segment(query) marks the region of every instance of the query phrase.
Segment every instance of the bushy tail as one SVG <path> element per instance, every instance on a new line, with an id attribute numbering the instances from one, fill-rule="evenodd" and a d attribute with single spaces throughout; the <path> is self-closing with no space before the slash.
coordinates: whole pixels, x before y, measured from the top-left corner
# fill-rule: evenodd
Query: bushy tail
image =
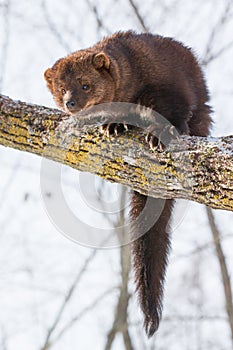
<path id="1" fill-rule="evenodd" d="M 158 328 L 162 312 L 163 286 L 165 277 L 168 255 L 170 246 L 169 231 L 168 223 L 170 218 L 173 200 L 166 200 L 165 203 L 161 200 L 145 196 L 133 191 L 132 198 L 131 216 L 133 237 L 139 237 L 139 238 L 132 242 L 132 253 L 136 287 L 141 308 L 144 315 L 144 326 L 148 336 L 152 336 Z M 157 220 L 151 221 L 158 213 L 159 207 L 161 209 Z M 146 208 L 140 220 L 138 218 L 144 207 Z M 147 232 L 140 237 L 140 232 Z M 161 207 L 161 202 L 164 205 Z M 147 201 L 149 199 L 149 205 Z"/>

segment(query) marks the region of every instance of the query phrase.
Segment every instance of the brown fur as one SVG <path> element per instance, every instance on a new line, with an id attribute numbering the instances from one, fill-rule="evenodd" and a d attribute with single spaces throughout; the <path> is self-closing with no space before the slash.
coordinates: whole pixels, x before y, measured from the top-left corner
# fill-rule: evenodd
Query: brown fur
<path id="1" fill-rule="evenodd" d="M 193 135 L 207 136 L 211 123 L 208 93 L 200 66 L 189 48 L 172 39 L 150 34 L 137 34 L 130 31 L 117 33 L 105 39 L 88 49 L 78 51 L 56 62 L 53 67 L 46 70 L 45 77 L 48 86 L 58 106 L 65 111 L 74 114 L 91 106 L 105 102 L 129 102 L 143 105 L 152 108 L 161 114 L 173 124 L 182 133 Z M 163 285 L 170 242 L 168 224 L 170 218 L 173 200 L 167 200 L 165 206 L 159 219 L 146 234 L 132 243 L 132 248 L 136 285 L 140 303 L 144 316 L 144 323 L 148 336 L 152 335 L 158 327 L 162 309 Z M 131 218 L 133 223 L 145 205 L 147 197 L 133 191 L 132 200 Z M 140 233 L 142 223 L 134 227 L 135 233 Z M 154 209 L 157 205 L 159 200 L 153 199 Z M 150 208 L 148 215 L 153 216 L 153 212 Z"/>

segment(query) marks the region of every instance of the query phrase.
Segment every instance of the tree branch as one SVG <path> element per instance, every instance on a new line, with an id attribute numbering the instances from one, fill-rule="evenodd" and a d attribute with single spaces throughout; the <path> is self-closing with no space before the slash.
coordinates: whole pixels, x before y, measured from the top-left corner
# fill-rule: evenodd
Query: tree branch
<path id="1" fill-rule="evenodd" d="M 141 26 L 143 31 L 147 33 L 148 31 L 149 33 L 149 29 L 146 25 L 144 20 L 139 11 L 139 9 L 137 5 L 135 4 L 134 0 L 129 0 L 129 2 Z"/>
<path id="2" fill-rule="evenodd" d="M 112 326 L 109 332 L 108 331 L 107 341 L 105 346 L 105 350 L 110 350 L 112 347 L 115 338 L 118 333 L 122 334 L 125 347 L 126 350 L 134 350 L 130 334 L 129 333 L 128 310 L 130 295 L 128 288 L 129 282 L 129 277 L 131 265 L 131 255 L 130 250 L 131 248 L 129 244 L 124 245 L 120 245 L 121 274 L 122 282 L 120 286 L 120 291 L 117 305 L 115 311 L 115 315 Z M 122 231 L 118 233 L 119 244 L 123 242 L 123 237 L 126 235 L 124 223 L 125 219 L 125 209 L 121 210 L 121 214 L 119 218 L 119 221 L 115 227 L 122 226 Z M 126 198 L 126 191 L 124 187 L 121 196 L 121 208 L 125 208 Z"/>
<path id="3" fill-rule="evenodd" d="M 214 243 L 216 251 L 216 254 L 218 258 L 221 274 L 224 289 L 225 299 L 225 303 L 226 311 L 228 318 L 228 322 L 230 327 L 232 344 L 233 346 L 233 300 L 231 282 L 230 276 L 227 265 L 226 258 L 224 254 L 222 245 L 221 240 L 221 235 L 215 222 L 215 219 L 212 211 L 210 208 L 206 208 L 211 231 L 212 233 Z"/>
<path id="4" fill-rule="evenodd" d="M 144 141 L 145 130 L 134 129 L 122 135 L 108 137 L 101 133 L 98 126 L 110 121 L 128 121 L 128 116 L 119 111 L 92 110 L 81 113 L 75 118 L 65 114 L 57 110 L 12 100 L 0 95 L 0 145 L 36 154 L 67 165 L 79 170 L 93 173 L 107 180 L 125 185 L 141 193 L 158 198 L 182 198 L 199 202 L 218 209 L 233 210 L 233 136 L 218 138 L 190 137 L 184 136 L 170 143 L 165 152 L 151 151 Z M 151 116 L 143 110 L 133 114 L 138 126 L 143 121 L 146 130 L 151 123 Z"/>
<path id="5" fill-rule="evenodd" d="M 93 250 L 93 251 L 88 257 L 85 261 L 82 268 L 78 272 L 74 280 L 70 286 L 58 311 L 52 324 L 48 330 L 44 344 L 41 349 L 42 350 L 47 350 L 50 346 L 50 341 L 51 337 L 56 329 L 63 315 L 65 309 L 73 295 L 80 281 L 87 269 L 89 264 L 91 263 L 95 256 L 97 252 L 97 250 Z"/>

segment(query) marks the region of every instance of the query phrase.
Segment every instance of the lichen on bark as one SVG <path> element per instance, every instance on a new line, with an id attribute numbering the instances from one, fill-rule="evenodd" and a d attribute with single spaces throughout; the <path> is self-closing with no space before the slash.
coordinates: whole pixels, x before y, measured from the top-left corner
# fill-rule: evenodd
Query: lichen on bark
<path id="1" fill-rule="evenodd" d="M 0 95 L 0 145 L 36 154 L 70 166 L 78 170 L 90 172 L 110 181 L 119 183 L 134 189 L 138 192 L 159 198 L 182 198 L 196 201 L 217 209 L 233 210 L 233 136 L 229 136 L 220 138 L 182 137 L 171 142 L 165 151 L 152 151 L 144 140 L 145 132 L 137 127 L 121 135 L 108 137 L 101 133 L 99 126 L 106 121 L 106 113 L 99 110 L 97 114 L 87 112 L 80 118 L 71 117 L 55 109 L 24 103 L 20 101 L 14 101 L 7 97 Z M 138 111 L 137 119 L 142 120 L 149 125 L 150 119 L 146 120 L 146 113 Z M 121 115 L 123 121 L 128 116 Z M 111 115 L 114 121 L 114 110 Z"/>

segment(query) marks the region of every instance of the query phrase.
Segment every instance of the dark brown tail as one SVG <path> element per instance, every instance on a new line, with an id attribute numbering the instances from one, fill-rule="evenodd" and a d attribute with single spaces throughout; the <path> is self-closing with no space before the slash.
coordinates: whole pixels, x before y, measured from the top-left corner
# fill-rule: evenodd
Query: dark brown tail
<path id="1" fill-rule="evenodd" d="M 169 229 L 168 225 L 171 214 L 171 210 L 173 205 L 173 200 L 168 200 L 164 201 L 142 195 L 133 191 L 132 198 L 131 216 L 133 237 L 140 237 L 136 240 L 132 242 L 132 248 L 133 262 L 135 277 L 136 287 L 141 308 L 144 315 L 144 326 L 148 336 L 152 336 L 158 328 L 162 311 L 163 289 L 163 285 L 165 277 L 167 262 L 170 245 L 169 233 Z M 145 212 L 140 219 L 138 214 Z M 141 236 L 139 235 L 145 233 Z"/>

